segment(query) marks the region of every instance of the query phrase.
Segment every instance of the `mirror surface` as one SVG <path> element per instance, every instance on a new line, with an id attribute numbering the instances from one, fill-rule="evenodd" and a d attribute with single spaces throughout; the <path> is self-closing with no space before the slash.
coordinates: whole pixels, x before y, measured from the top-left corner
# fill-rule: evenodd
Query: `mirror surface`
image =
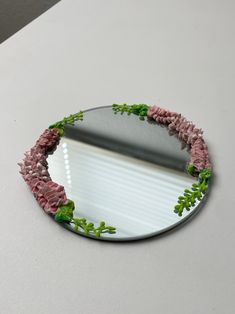
<path id="1" fill-rule="evenodd" d="M 141 121 L 137 115 L 114 114 L 111 106 L 107 106 L 84 111 L 84 120 L 77 123 L 73 126 L 66 126 L 65 134 L 53 155 L 48 156 L 49 170 L 52 180 L 65 187 L 67 197 L 75 202 L 76 206 L 74 216 L 83 217 L 96 224 L 103 221 L 117 229 L 116 234 L 103 234 L 101 239 L 125 241 L 139 239 L 152 236 L 173 228 L 185 220 L 197 210 L 199 202 L 181 217 L 174 213 L 174 207 L 185 188 L 189 188 L 197 180 L 188 175 L 185 170 L 189 157 L 187 150 L 181 148 L 181 143 L 174 135 L 170 136 L 167 129 L 155 123 L 147 121 Z M 65 228 L 71 228 L 66 223 Z"/>

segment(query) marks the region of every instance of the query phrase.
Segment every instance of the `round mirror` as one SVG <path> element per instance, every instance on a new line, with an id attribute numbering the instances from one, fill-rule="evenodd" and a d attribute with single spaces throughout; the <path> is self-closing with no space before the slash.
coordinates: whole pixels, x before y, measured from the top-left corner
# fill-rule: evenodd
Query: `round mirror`
<path id="1" fill-rule="evenodd" d="M 196 180 L 188 175 L 186 171 L 189 155 L 186 148 L 182 149 L 180 141 L 174 135 L 170 136 L 168 129 L 154 122 L 140 120 L 138 116 L 132 115 L 115 115 L 111 106 L 106 106 L 84 111 L 84 121 L 77 123 L 73 126 L 66 125 L 64 135 L 61 139 L 60 143 L 53 155 L 48 156 L 49 170 L 52 180 L 65 187 L 67 197 L 75 202 L 76 206 L 75 212 L 77 217 L 83 217 L 96 224 L 104 220 L 106 224 L 116 227 L 116 234 L 103 234 L 100 239 L 124 241 L 145 238 L 164 232 L 180 224 L 197 211 L 201 201 L 197 201 L 190 211 L 185 211 L 180 218 L 174 211 L 179 196 L 186 187 L 190 188 Z M 74 229 L 68 224 L 64 224 L 65 228 Z"/>

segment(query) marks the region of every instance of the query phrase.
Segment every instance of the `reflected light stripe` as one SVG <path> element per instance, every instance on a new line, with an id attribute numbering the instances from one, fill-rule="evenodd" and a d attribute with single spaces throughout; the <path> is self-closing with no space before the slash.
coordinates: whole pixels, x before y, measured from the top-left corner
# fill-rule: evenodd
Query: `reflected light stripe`
<path id="1" fill-rule="evenodd" d="M 117 215 L 129 220 L 129 224 L 133 220 L 137 222 L 144 228 L 144 225 L 156 228 L 156 223 L 159 223 L 159 228 L 162 228 L 170 222 L 173 224 L 179 220 L 179 217 L 173 213 L 172 205 L 177 201 L 178 194 L 183 192 L 181 186 L 188 187 L 195 181 L 182 173 L 159 167 L 147 162 L 141 161 L 86 144 L 67 139 L 65 139 L 67 145 L 61 147 L 67 147 L 67 151 L 63 152 L 60 145 L 54 155 L 48 158 L 49 166 L 49 170 L 53 180 L 67 187 L 63 179 L 66 177 L 64 169 L 68 170 L 72 173 L 73 179 L 67 178 L 67 183 L 71 184 L 72 189 L 66 190 L 69 197 L 78 201 L 96 206 L 102 218 L 102 212 L 106 215 L 111 210 Z M 60 167 L 65 161 L 63 155 L 68 155 L 69 164 Z M 141 189 L 141 193 L 135 192 Z M 105 191 L 109 189 L 109 194 Z M 118 193 L 122 193 L 121 198 Z M 146 212 L 144 207 L 147 207 Z"/>

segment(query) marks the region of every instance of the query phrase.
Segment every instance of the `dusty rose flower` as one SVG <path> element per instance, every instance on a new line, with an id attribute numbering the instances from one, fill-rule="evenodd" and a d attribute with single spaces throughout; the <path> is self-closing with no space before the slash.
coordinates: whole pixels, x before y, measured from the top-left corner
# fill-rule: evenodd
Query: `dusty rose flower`
<path id="1" fill-rule="evenodd" d="M 38 178 L 33 178 L 35 179 L 30 180 L 28 183 L 30 189 L 33 193 L 35 197 L 36 197 L 38 193 L 40 188 L 43 186 L 45 181 L 43 181 Z"/>
<path id="2" fill-rule="evenodd" d="M 47 213 L 55 214 L 59 206 L 67 202 L 67 198 L 63 187 L 52 181 L 49 174 L 48 169 L 47 156 L 48 152 L 55 148 L 59 141 L 60 137 L 57 130 L 52 130 L 46 129 L 40 137 L 33 148 L 25 154 L 25 158 L 23 160 L 19 165 L 21 169 L 20 172 L 27 183 L 29 187 L 33 193 L 39 204 Z"/>
<path id="3" fill-rule="evenodd" d="M 159 107 L 158 108 L 155 104 L 154 106 L 149 107 L 147 114 L 148 117 L 151 118 L 152 118 L 155 113 L 157 112 Z"/>
<path id="4" fill-rule="evenodd" d="M 47 152 L 55 147 L 58 143 L 60 138 L 57 130 L 52 130 L 46 129 L 40 137 L 33 148 L 25 154 L 25 157 L 22 163 L 19 163 L 21 170 L 20 172 L 24 178 L 26 182 L 30 182 L 33 179 L 37 178 L 43 181 L 50 181 L 51 179 L 48 170 L 47 156 Z"/>
<path id="5" fill-rule="evenodd" d="M 178 114 L 173 112 L 171 112 L 168 110 L 166 110 L 155 105 L 151 107 L 150 107 L 147 113 L 147 115 L 148 117 L 153 119 L 157 122 L 163 124 L 170 124 L 175 118 Z"/>
<path id="6" fill-rule="evenodd" d="M 196 128 L 194 124 L 185 118 L 180 114 L 166 110 L 155 105 L 150 107 L 147 114 L 149 118 L 155 120 L 156 122 L 167 126 L 171 134 L 176 134 L 183 144 L 182 147 L 189 144 L 191 157 L 190 163 L 193 164 L 197 171 L 200 171 L 206 168 L 211 169 L 211 165 L 209 159 L 208 150 L 202 136 L 203 133 L 201 129 Z"/>
<path id="7" fill-rule="evenodd" d="M 36 196 L 40 206 L 48 213 L 55 214 L 56 210 L 57 211 L 58 207 L 66 203 L 67 202 L 67 198 L 63 187 L 52 181 L 48 181 L 50 182 L 43 182 L 43 183 L 39 185 L 39 189 Z"/>
<path id="8" fill-rule="evenodd" d="M 211 165 L 209 159 L 208 149 L 207 146 L 202 138 L 198 138 L 194 143 L 191 148 L 191 155 L 190 164 L 193 164 L 195 168 L 199 171 L 200 171 L 206 168 L 209 169 L 211 169 Z"/>
<path id="9" fill-rule="evenodd" d="M 58 131 L 59 130 L 54 129 L 50 130 L 51 129 L 46 129 L 40 137 L 36 143 L 35 147 L 39 147 L 48 151 L 55 147 L 59 142 L 60 138 Z"/>
<path id="10" fill-rule="evenodd" d="M 30 151 L 26 153 L 23 162 L 19 163 L 19 165 L 21 169 L 20 173 L 21 173 L 25 181 L 28 183 L 33 179 L 37 178 L 43 181 L 47 181 L 51 180 L 48 170 L 48 165 L 47 163 L 45 154 L 42 153 L 39 148 L 35 147 L 30 150 Z"/>

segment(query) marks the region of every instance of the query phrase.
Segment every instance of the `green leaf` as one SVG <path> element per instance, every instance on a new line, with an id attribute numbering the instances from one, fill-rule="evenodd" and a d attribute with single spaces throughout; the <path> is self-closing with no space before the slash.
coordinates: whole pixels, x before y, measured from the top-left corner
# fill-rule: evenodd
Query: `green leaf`
<path id="1" fill-rule="evenodd" d="M 71 209 L 74 210 L 75 206 L 74 202 L 72 200 L 68 200 L 67 204 L 66 202 L 66 207 Z"/>
<path id="2" fill-rule="evenodd" d="M 208 181 L 211 175 L 211 171 L 207 169 L 203 169 L 199 174 L 199 179 L 198 183 L 196 183 L 192 184 L 191 190 L 187 189 L 184 190 L 184 192 L 183 196 L 179 196 L 178 199 L 178 203 L 174 208 L 174 212 L 178 214 L 180 216 L 182 216 L 184 209 L 188 211 L 190 210 L 192 206 L 195 206 L 196 202 L 196 200 L 201 200 L 203 196 L 206 192 L 208 188 Z"/>
<path id="3" fill-rule="evenodd" d="M 65 223 L 71 222 L 71 221 L 73 217 L 73 211 L 75 206 L 73 201 L 69 200 L 67 200 L 69 201 L 65 204 L 59 207 L 54 218 L 56 221 L 61 223 L 63 222 L 67 222 Z"/>
<path id="4" fill-rule="evenodd" d="M 62 120 L 55 123 L 49 126 L 49 129 L 57 129 L 59 133 L 60 136 L 63 136 L 64 134 L 64 129 L 67 124 L 72 125 L 74 125 L 76 121 L 80 120 L 81 122 L 83 119 L 83 113 L 81 110 L 79 113 L 73 114 L 68 117 L 66 117 Z"/>
<path id="5" fill-rule="evenodd" d="M 189 164 L 187 168 L 187 172 L 191 175 L 193 176 L 195 173 L 195 168 L 193 164 Z"/>
<path id="6" fill-rule="evenodd" d="M 62 223 L 64 222 L 67 223 L 71 222 L 73 217 L 73 210 L 69 208 L 65 207 L 59 207 L 59 208 L 56 213 L 54 218 L 57 222 Z"/>
<path id="7" fill-rule="evenodd" d="M 119 113 L 123 114 L 126 112 L 128 115 L 133 114 L 138 115 L 140 120 L 144 120 L 147 115 L 147 114 L 149 107 L 148 105 L 144 104 L 137 104 L 129 105 L 125 104 L 117 105 L 119 104 L 114 104 L 112 107 L 115 114 Z"/>
<path id="8" fill-rule="evenodd" d="M 94 223 L 90 222 L 86 222 L 88 221 L 84 218 L 72 218 L 70 222 L 71 223 L 74 225 L 74 231 L 77 232 L 79 231 L 79 227 L 83 231 L 86 236 L 93 235 L 96 237 L 100 237 L 102 233 L 107 233 L 112 234 L 116 233 L 116 228 L 110 226 L 106 226 L 106 223 L 103 221 L 100 222 L 98 227 L 95 227 Z"/>

